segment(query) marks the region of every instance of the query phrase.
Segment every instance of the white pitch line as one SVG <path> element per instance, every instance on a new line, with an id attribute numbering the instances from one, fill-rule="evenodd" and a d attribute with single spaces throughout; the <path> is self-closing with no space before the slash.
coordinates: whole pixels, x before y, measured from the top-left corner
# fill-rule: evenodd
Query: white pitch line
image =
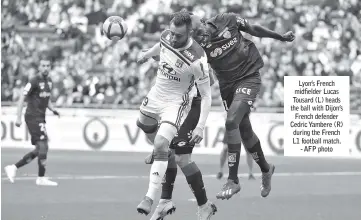
<path id="1" fill-rule="evenodd" d="M 106 175 L 57 175 L 59 176 L 50 177 L 50 179 L 57 180 L 92 180 L 115 179 L 147 179 L 150 177 L 148 176 L 126 176 L 118 175 L 120 176 Z M 294 173 L 276 173 L 275 172 L 274 177 L 289 177 L 300 176 L 298 177 L 307 176 L 319 177 L 322 176 L 361 176 L 361 172 L 296 172 Z M 24 181 L 35 180 L 36 176 L 34 175 L 30 175 L 32 176 L 22 176 L 16 177 L 16 181 Z M 216 175 L 204 175 L 203 178 L 216 178 Z M 240 174 L 239 177 L 243 178 L 247 178 L 249 174 Z M 8 178 L 4 175 L 6 174 L 2 174 L 2 181 L 8 180 Z M 253 175 L 259 177 L 261 176 L 260 172 Z M 178 175 L 182 178 L 184 178 L 184 176 L 180 175 Z"/>

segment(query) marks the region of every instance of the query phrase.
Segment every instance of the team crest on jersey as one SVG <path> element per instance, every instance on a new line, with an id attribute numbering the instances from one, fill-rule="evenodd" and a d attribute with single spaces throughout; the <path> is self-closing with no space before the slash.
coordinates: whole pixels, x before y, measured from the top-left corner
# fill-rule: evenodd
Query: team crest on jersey
<path id="1" fill-rule="evenodd" d="M 231 38 L 231 34 L 228 27 L 227 27 L 217 35 L 219 36 L 217 37 L 221 37 L 222 36 L 227 39 Z"/>
<path id="2" fill-rule="evenodd" d="M 178 59 L 177 60 L 175 64 L 176 67 L 181 68 L 182 68 L 183 64 L 184 64 L 183 61 L 182 61 Z"/>
<path id="3" fill-rule="evenodd" d="M 223 37 L 227 39 L 231 38 L 231 35 L 230 31 L 227 30 L 223 35 Z"/>
<path id="4" fill-rule="evenodd" d="M 45 87 L 45 83 L 44 82 L 40 82 L 39 85 L 39 86 L 42 91 Z"/>

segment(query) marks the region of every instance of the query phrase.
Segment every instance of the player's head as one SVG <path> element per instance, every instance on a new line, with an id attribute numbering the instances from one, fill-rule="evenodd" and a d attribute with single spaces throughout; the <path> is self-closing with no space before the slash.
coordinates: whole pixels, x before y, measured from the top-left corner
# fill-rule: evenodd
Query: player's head
<path id="1" fill-rule="evenodd" d="M 193 30 L 192 36 L 201 46 L 205 46 L 210 40 L 211 34 L 209 29 L 206 24 L 205 20 L 196 15 L 191 15 L 192 24 L 192 28 Z"/>
<path id="2" fill-rule="evenodd" d="M 51 59 L 50 57 L 46 55 L 42 55 L 40 58 L 39 66 L 39 70 L 40 74 L 42 74 L 44 76 L 48 76 L 49 72 L 51 68 Z"/>
<path id="3" fill-rule="evenodd" d="M 171 37 L 170 41 L 172 45 L 172 47 L 177 48 L 179 48 L 185 46 L 189 39 L 192 35 L 192 26 L 191 15 L 186 11 L 180 11 L 173 14 L 173 17 L 170 23 L 170 27 Z"/>

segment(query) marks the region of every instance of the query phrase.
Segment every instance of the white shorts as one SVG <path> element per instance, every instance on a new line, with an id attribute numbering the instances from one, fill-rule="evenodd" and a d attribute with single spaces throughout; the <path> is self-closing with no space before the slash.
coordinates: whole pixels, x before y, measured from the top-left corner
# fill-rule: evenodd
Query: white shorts
<path id="1" fill-rule="evenodd" d="M 160 123 L 168 123 L 174 126 L 179 130 L 180 127 L 187 116 L 191 108 L 192 103 L 192 99 L 184 100 L 181 104 L 177 103 L 167 102 L 161 100 L 148 97 L 146 97 L 143 101 L 142 105 L 140 107 L 141 114 L 148 115 L 147 113 L 151 113 L 159 116 L 155 119 Z"/>

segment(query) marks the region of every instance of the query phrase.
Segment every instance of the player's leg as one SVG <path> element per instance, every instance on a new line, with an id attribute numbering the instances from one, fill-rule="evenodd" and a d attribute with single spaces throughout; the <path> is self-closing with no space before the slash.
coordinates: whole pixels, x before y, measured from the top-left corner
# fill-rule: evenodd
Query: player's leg
<path id="1" fill-rule="evenodd" d="M 4 168 L 5 170 L 5 172 L 11 183 L 14 183 L 14 181 L 16 174 L 17 169 L 18 169 L 24 166 L 29 163 L 34 159 L 37 157 L 38 153 L 37 149 L 36 149 L 32 151 L 23 156 L 24 157 L 17 162 L 17 163 L 10 165 L 9 165 Z"/>
<path id="2" fill-rule="evenodd" d="M 186 178 L 186 180 L 196 198 L 198 206 L 198 214 L 200 215 L 200 219 L 209 219 L 217 211 L 216 207 L 213 203 L 208 200 L 203 180 L 202 174 L 196 163 L 191 159 L 191 154 L 183 154 L 177 155 L 176 153 L 176 160 L 177 164 L 181 169 Z"/>
<path id="3" fill-rule="evenodd" d="M 223 145 L 220 155 L 220 168 L 219 172 L 218 172 L 216 177 L 218 178 L 216 179 L 221 179 L 223 176 L 223 170 L 225 163 L 227 159 L 228 153 L 228 146 L 226 142 L 225 142 L 226 140 L 223 141 Z"/>
<path id="4" fill-rule="evenodd" d="M 259 138 L 257 136 L 254 132 L 252 128 L 249 116 L 249 114 L 247 114 L 242 121 L 239 127 L 242 138 L 244 145 L 253 158 L 254 160 L 259 166 L 262 172 L 261 194 L 263 198 L 264 197 L 268 196 L 271 190 L 271 180 L 273 173 L 275 169 L 275 166 L 271 164 L 268 164 L 263 153 Z"/>
<path id="5" fill-rule="evenodd" d="M 158 128 L 158 124 L 159 118 L 158 114 L 147 112 L 141 110 L 138 118 L 136 123 L 139 128 L 142 129 L 151 143 L 154 143 L 154 141 Z"/>
<path id="6" fill-rule="evenodd" d="M 140 108 L 140 113 L 136 123 L 139 128 L 143 130 L 143 131 L 146 135 L 148 139 L 151 143 L 154 143 L 154 140 L 157 133 L 159 120 L 160 120 L 160 116 L 159 116 L 161 111 L 160 108 L 161 104 L 158 100 L 152 99 L 147 98 L 149 97 L 145 97 Z M 152 163 L 154 158 L 153 155 L 154 151 L 144 159 L 146 164 L 150 164 Z"/>
<path id="7" fill-rule="evenodd" d="M 148 215 L 151 210 L 151 207 L 155 198 L 156 194 L 160 188 L 162 179 L 166 172 L 168 164 L 168 147 L 171 140 L 173 139 L 177 132 L 177 127 L 172 123 L 162 123 L 159 128 L 156 136 L 154 140 L 154 161 L 151 167 L 150 174 L 150 179 L 149 184 L 148 191 L 142 202 L 138 205 L 137 209 L 139 213 L 142 213 Z"/>
<path id="8" fill-rule="evenodd" d="M 36 119 L 28 117 L 25 117 L 25 122 L 30 134 L 31 138 L 31 144 L 37 148 L 28 153 L 21 159 L 16 163 L 11 165 L 9 165 L 4 168 L 8 178 L 13 183 L 15 178 L 17 169 L 22 167 L 29 163 L 38 156 L 38 150 L 36 144 L 37 140 L 41 134 L 40 132 L 39 123 Z"/>
<path id="9" fill-rule="evenodd" d="M 47 159 L 48 149 L 49 149 L 48 144 L 48 140 L 45 121 L 44 119 L 39 119 L 41 120 L 37 120 L 38 128 L 34 133 L 34 139 L 35 143 L 38 153 L 38 177 L 36 181 L 37 186 L 38 185 L 53 186 L 59 185 L 55 182 L 48 179 L 45 175 Z"/>
<path id="10" fill-rule="evenodd" d="M 168 161 L 168 165 L 162 184 L 162 193 L 158 204 L 151 218 L 151 220 L 155 220 L 162 219 L 166 216 L 173 213 L 176 209 L 175 205 L 172 200 L 172 195 L 174 187 L 174 183 L 176 179 L 177 171 L 177 165 L 175 159 L 175 153 L 174 149 L 172 149 Z"/>
<path id="11" fill-rule="evenodd" d="M 168 160 L 168 166 L 162 183 L 162 187 L 161 200 L 171 200 L 174 186 L 174 183 L 176 179 L 177 173 L 177 166 L 175 158 L 175 153 L 173 149 L 171 152 L 171 154 Z"/>
<path id="12" fill-rule="evenodd" d="M 146 135 L 149 141 L 154 144 L 154 140 L 158 130 L 158 124 L 159 116 L 156 114 L 148 112 L 144 112 L 140 111 L 140 114 L 137 121 L 137 125 L 140 129 L 144 130 L 143 131 Z M 145 158 L 145 162 L 146 164 L 150 164 L 153 163 L 154 157 L 154 151 L 153 149 L 152 153 Z"/>
<path id="13" fill-rule="evenodd" d="M 245 103 L 239 100 L 233 100 L 227 112 L 227 117 L 225 125 L 226 129 L 225 133 L 228 144 L 228 162 L 229 174 L 228 179 L 226 183 L 216 197 L 219 199 L 228 199 L 240 191 L 241 188 L 239 183 L 238 174 L 238 169 L 240 157 L 241 146 L 242 141 L 239 129 L 239 125 L 245 115 L 249 112 L 250 108 L 247 103 Z"/>
<path id="14" fill-rule="evenodd" d="M 253 174 L 253 159 L 250 153 L 249 153 L 247 148 L 245 148 L 246 155 L 246 159 L 247 163 L 249 176 L 248 177 L 249 180 L 254 180 L 255 178 Z"/>
<path id="15" fill-rule="evenodd" d="M 194 144 L 188 144 L 191 137 L 192 132 L 195 128 L 198 122 L 200 114 L 200 100 L 194 99 L 192 102 L 191 108 L 186 118 L 180 128 L 177 134 L 173 139 L 170 145 L 170 149 L 171 149 L 173 153 L 172 160 L 169 160 L 168 167 L 166 173 L 165 181 L 162 186 L 162 194 L 161 199 L 151 219 L 159 219 L 163 218 L 168 214 L 175 210 L 175 206 L 171 199 L 172 197 L 173 188 L 176 177 L 177 171 L 176 164 L 174 158 L 174 153 L 178 155 L 181 154 L 191 154 L 194 146 Z M 175 167 L 172 166 L 174 161 Z"/>
<path id="16" fill-rule="evenodd" d="M 49 147 L 48 146 L 48 141 L 46 140 L 39 140 L 41 141 L 37 141 L 36 145 L 38 152 L 38 177 L 36 181 L 37 186 L 38 185 L 51 186 L 56 186 L 59 185 L 55 182 L 50 180 L 46 177 L 45 176 L 46 169 L 47 155 Z"/>

